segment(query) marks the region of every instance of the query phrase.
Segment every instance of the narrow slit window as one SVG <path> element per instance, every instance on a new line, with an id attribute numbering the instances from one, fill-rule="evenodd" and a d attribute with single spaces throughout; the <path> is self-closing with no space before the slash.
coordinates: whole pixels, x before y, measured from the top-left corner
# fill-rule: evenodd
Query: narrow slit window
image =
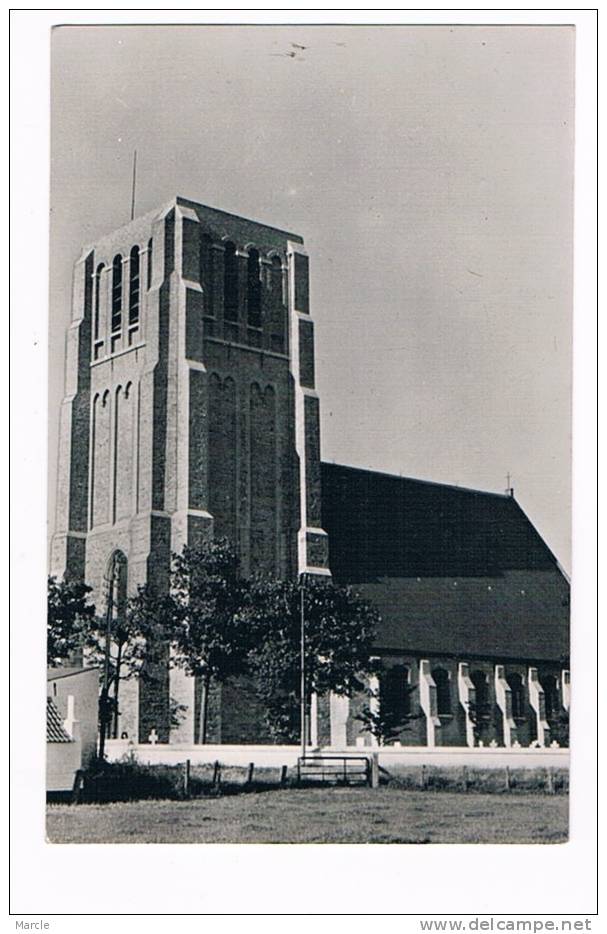
<path id="1" fill-rule="evenodd" d="M 139 322 L 140 308 L 140 255 L 138 246 L 134 246 L 130 252 L 129 275 L 129 327 L 137 326 Z"/>
<path id="2" fill-rule="evenodd" d="M 153 268 L 153 241 L 150 237 L 147 247 L 148 251 L 147 274 L 147 289 L 149 290 L 151 287 Z"/>
<path id="3" fill-rule="evenodd" d="M 112 297 L 111 320 L 111 333 L 114 335 L 120 333 L 122 326 L 122 258 L 119 254 L 114 257 L 112 268 Z"/>

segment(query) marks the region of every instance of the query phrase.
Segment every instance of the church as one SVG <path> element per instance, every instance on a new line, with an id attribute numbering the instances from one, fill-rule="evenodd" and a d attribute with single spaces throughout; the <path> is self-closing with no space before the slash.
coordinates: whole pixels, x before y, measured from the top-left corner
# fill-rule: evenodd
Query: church
<path id="1" fill-rule="evenodd" d="M 110 586 L 125 596 L 150 579 L 167 587 L 172 555 L 202 537 L 226 537 L 237 547 L 243 571 L 290 579 L 299 574 L 332 576 L 339 584 L 351 584 L 382 615 L 375 648 L 384 670 L 374 693 L 413 717 L 398 740 L 403 745 L 454 746 L 564 744 L 569 704 L 569 585 L 556 560 L 511 493 L 500 495 L 321 462 L 320 401 L 315 384 L 314 324 L 309 299 L 309 260 L 302 237 L 178 197 L 85 248 L 75 266 L 71 323 L 67 333 L 66 383 L 61 412 L 56 523 L 50 573 L 84 579 L 93 589 L 92 600 L 103 613 Z M 155 685 L 127 681 L 121 689 L 119 733 L 145 743 L 152 730 L 162 743 L 197 743 L 201 685 L 183 672 L 169 667 Z M 209 701 L 209 743 L 261 743 L 269 741 L 257 700 L 245 682 L 216 685 Z M 339 749 L 372 742 L 357 717 L 365 698 L 313 697 L 308 742 Z M 178 723 L 170 712 L 177 705 L 185 712 Z"/>

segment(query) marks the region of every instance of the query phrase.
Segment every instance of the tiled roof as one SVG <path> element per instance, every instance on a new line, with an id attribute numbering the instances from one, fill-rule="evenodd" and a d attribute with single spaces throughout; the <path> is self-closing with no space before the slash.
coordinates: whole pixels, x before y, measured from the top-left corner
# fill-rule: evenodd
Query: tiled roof
<path id="1" fill-rule="evenodd" d="M 329 536 L 329 562 L 336 581 L 351 584 L 374 603 L 382 617 L 377 646 L 419 653 L 466 654 L 499 658 L 560 659 L 569 653 L 569 586 L 554 557 L 513 497 L 409 479 L 336 465 L 322 464 L 322 524 Z"/>
<path id="2" fill-rule="evenodd" d="M 46 724 L 47 742 L 59 743 L 74 742 L 65 729 L 60 715 L 52 699 L 47 697 L 47 707 Z"/>
<path id="3" fill-rule="evenodd" d="M 501 576 L 478 578 L 389 578 L 355 587 L 380 611 L 381 619 L 377 637 L 378 648 L 422 653 L 491 658 L 498 660 L 560 661 L 568 656 L 569 633 L 568 586 L 563 577 L 554 571 L 507 571 Z"/>

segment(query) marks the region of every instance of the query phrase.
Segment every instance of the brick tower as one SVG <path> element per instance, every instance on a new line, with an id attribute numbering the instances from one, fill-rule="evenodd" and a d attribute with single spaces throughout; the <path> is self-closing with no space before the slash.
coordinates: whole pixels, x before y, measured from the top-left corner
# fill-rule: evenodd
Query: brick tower
<path id="1" fill-rule="evenodd" d="M 300 237 L 177 197 L 160 210 L 141 217 L 85 249 L 75 266 L 72 317 L 67 339 L 65 395 L 61 410 L 57 510 L 50 571 L 81 578 L 91 585 L 99 613 L 105 606 L 109 568 L 117 569 L 123 598 L 148 580 L 167 586 L 172 553 L 204 536 L 228 537 L 237 547 L 245 573 L 262 572 L 288 578 L 302 572 L 328 574 L 327 536 L 321 527 L 319 405 L 314 376 L 314 327 L 309 312 L 308 259 Z M 122 687 L 120 730 L 143 742 L 153 728 L 161 741 L 196 742 L 197 683 L 180 672 L 163 670 L 153 686 L 129 682 Z M 234 742 L 264 738 L 251 699 L 246 705 L 233 687 L 215 698 L 215 717 L 210 720 L 210 740 Z M 170 704 L 184 704 L 187 714 L 178 727 L 170 727 Z M 247 723 L 233 712 L 248 709 Z"/>

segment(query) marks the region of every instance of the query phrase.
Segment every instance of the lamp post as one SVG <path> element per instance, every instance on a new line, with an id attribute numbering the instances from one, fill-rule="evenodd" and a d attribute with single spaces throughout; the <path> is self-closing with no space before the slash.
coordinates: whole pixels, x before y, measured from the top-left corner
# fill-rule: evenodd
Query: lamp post
<path id="1" fill-rule="evenodd" d="M 114 590 L 117 567 L 116 555 L 114 554 L 111 561 L 105 581 L 107 586 L 106 626 L 105 635 L 103 680 L 100 698 L 100 718 L 99 760 L 104 758 L 106 733 L 109 723 L 109 678 L 112 622 L 114 609 Z"/>
<path id="2" fill-rule="evenodd" d="M 301 741 L 301 755 L 305 760 L 306 748 L 306 708 L 305 685 L 305 605 L 304 592 L 305 576 L 302 572 L 300 576 L 300 719 Z"/>

